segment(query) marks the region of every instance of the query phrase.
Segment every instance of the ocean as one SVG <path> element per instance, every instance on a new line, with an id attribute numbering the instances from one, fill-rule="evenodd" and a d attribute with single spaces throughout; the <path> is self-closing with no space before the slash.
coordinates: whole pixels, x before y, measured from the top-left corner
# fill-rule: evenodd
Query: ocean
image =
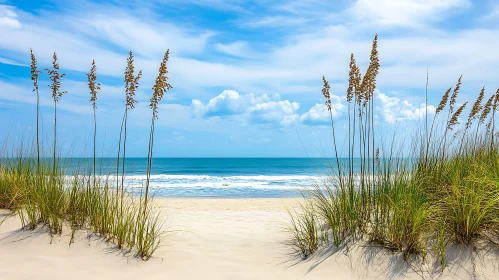
<path id="1" fill-rule="evenodd" d="M 151 173 L 150 189 L 157 197 L 216 197 L 241 198 L 299 197 L 303 191 L 310 188 L 332 173 L 331 165 L 334 165 L 331 159 L 317 158 L 154 158 Z M 127 158 L 125 167 L 126 175 L 125 184 L 135 193 L 139 190 L 139 186 L 144 185 L 147 166 L 147 158 Z M 66 159 L 59 165 L 65 167 L 67 176 L 76 169 L 81 169 L 92 165 L 93 159 L 86 158 L 84 159 Z M 111 178 L 116 176 L 116 159 L 103 159 L 97 159 L 98 173 L 103 174 L 111 174 Z"/>

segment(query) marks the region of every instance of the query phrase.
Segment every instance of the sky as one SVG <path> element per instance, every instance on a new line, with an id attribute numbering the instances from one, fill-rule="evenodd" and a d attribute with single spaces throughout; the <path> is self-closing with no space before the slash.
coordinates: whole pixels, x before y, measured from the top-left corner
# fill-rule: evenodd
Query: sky
<path id="1" fill-rule="evenodd" d="M 314 0 L 254 1 L 232 0 L 160 0 L 128 1 L 0 0 L 0 139 L 32 139 L 36 121 L 36 96 L 30 76 L 30 48 L 34 51 L 40 70 L 51 66 L 53 51 L 57 53 L 62 73 L 67 74 L 61 81 L 61 89 L 68 92 L 57 104 L 58 147 L 61 155 L 86 157 L 92 154 L 93 114 L 86 74 L 95 58 L 98 80 L 103 85 L 97 100 L 97 149 L 100 156 L 116 156 L 125 97 L 123 77 L 129 50 L 134 52 L 136 69 L 144 71 L 138 90 L 136 108 L 129 113 L 127 155 L 138 157 L 147 156 L 151 113 L 149 100 L 160 63 L 166 49 L 170 49 L 169 80 L 173 87 L 161 102 L 156 123 L 154 157 L 319 157 L 332 155 L 332 140 L 329 116 L 321 92 L 323 75 L 330 81 L 333 106 L 332 111 L 341 154 L 346 141 L 348 113 L 346 99 L 350 54 L 354 53 L 362 73 L 367 69 L 373 36 L 379 34 L 379 57 L 381 66 L 375 98 L 377 138 L 388 137 L 394 133 L 402 139 L 409 139 L 420 128 L 426 109 L 432 115 L 443 93 L 463 74 L 463 85 L 457 104 L 475 100 L 481 88 L 486 87 L 486 98 L 499 87 L 499 2 L 492 0 L 348 0 L 326 1 Z M 40 101 L 44 143 L 49 146 L 52 140 L 54 107 L 46 71 L 40 77 Z M 427 70 L 429 105 L 425 106 L 425 91 Z"/>

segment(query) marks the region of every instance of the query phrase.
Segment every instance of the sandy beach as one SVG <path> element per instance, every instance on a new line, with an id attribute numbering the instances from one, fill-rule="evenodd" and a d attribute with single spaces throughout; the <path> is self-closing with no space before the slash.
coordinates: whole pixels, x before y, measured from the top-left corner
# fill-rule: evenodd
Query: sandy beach
<path id="1" fill-rule="evenodd" d="M 439 267 L 429 264 L 408 266 L 400 255 L 393 254 L 384 249 L 368 248 L 358 245 L 337 251 L 325 250 L 307 260 L 302 260 L 284 243 L 290 238 L 286 230 L 288 219 L 286 210 L 297 206 L 300 199 L 160 199 L 155 201 L 160 205 L 168 232 L 163 245 L 149 261 L 145 262 L 116 249 L 114 245 L 95 237 L 87 238 L 86 231 L 80 231 L 74 244 L 69 246 L 69 230 L 52 240 L 43 228 L 32 231 L 20 230 L 21 224 L 17 217 L 8 217 L 0 227 L 0 279 L 422 279 L 494 279 L 499 271 L 497 255 L 474 253 L 467 249 L 451 248 L 448 254 L 448 265 L 442 275 Z"/>

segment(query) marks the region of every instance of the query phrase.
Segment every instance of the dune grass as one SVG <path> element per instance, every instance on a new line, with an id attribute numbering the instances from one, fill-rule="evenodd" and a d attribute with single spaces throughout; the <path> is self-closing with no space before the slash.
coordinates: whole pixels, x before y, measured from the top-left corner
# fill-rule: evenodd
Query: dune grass
<path id="1" fill-rule="evenodd" d="M 377 128 L 375 120 L 374 92 L 379 65 L 377 54 L 377 35 L 373 42 L 370 65 L 362 79 L 353 54 L 351 58 L 349 86 L 347 96 L 349 114 L 347 159 L 343 162 L 337 159 L 334 168 L 335 174 L 311 191 L 304 194 L 308 202 L 298 211 L 291 213 L 290 230 L 293 247 L 305 257 L 312 254 L 323 245 L 339 246 L 360 241 L 366 241 L 402 254 L 407 259 L 411 256 L 420 256 L 424 261 L 429 253 L 435 256 L 444 269 L 445 246 L 452 244 L 471 245 L 475 242 L 485 240 L 496 245 L 499 238 L 499 148 L 495 128 L 495 114 L 499 100 L 499 89 L 483 105 L 484 89 L 480 91 L 472 107 L 466 123 L 462 128 L 459 123 L 467 103 L 457 106 L 457 100 L 461 84 L 461 77 L 456 85 L 445 92 L 429 125 L 427 120 L 424 129 L 413 134 L 412 147 L 409 155 L 398 148 L 394 140 L 389 143 L 381 141 L 382 137 L 376 137 Z M 323 77 L 324 85 L 323 92 L 329 112 L 331 112 L 329 86 L 327 80 Z M 337 156 L 339 151 L 335 139 L 334 148 Z M 331 117 L 333 132 L 336 125 Z M 354 169 L 354 161 L 361 167 Z"/>
<path id="2" fill-rule="evenodd" d="M 84 230 L 99 235 L 107 241 L 115 243 L 120 249 L 135 250 L 138 256 L 145 260 L 151 257 L 155 250 L 159 247 L 163 233 L 162 228 L 162 222 L 159 218 L 160 214 L 151 203 L 146 207 L 142 196 L 136 197 L 127 192 L 115 194 L 114 183 L 109 176 L 99 176 L 95 180 L 92 173 L 85 174 L 77 170 L 70 174 L 64 174 L 64 166 L 59 163 L 59 167 L 54 173 L 52 162 L 42 159 L 39 167 L 36 157 L 25 157 L 21 154 L 17 154 L 8 158 L 3 157 L 0 163 L 0 208 L 11 210 L 19 215 L 24 229 L 32 230 L 40 226 L 46 226 L 52 236 L 59 235 L 65 230 L 69 230 L 71 234 L 70 245 L 73 241 L 77 231 Z"/>
<path id="3" fill-rule="evenodd" d="M 152 142 L 154 131 L 154 121 L 157 117 L 158 104 L 164 93 L 172 87 L 167 81 L 167 63 L 169 51 L 167 51 L 161 65 L 151 100 L 151 108 L 153 112 L 153 121 L 151 129 L 148 159 L 147 181 L 144 194 L 141 190 L 140 196 L 134 196 L 125 188 L 126 132 L 126 123 L 128 110 L 133 109 L 136 102 L 133 98 L 141 75 L 141 70 L 136 77 L 133 73 L 133 57 L 131 51 L 125 71 L 125 98 L 126 104 L 124 122 L 125 131 L 120 131 L 120 139 L 116 174 L 98 175 L 96 165 L 96 144 L 97 134 L 96 101 L 100 85 L 97 81 L 97 69 L 95 59 L 87 75 L 91 106 L 93 110 L 93 165 L 69 169 L 63 164 L 68 160 L 61 160 L 57 152 L 57 103 L 67 92 L 61 90 L 61 80 L 66 74 L 60 73 L 56 55 L 54 51 L 52 68 L 46 70 L 52 83 L 49 85 L 54 102 L 54 119 L 53 154 L 52 158 L 42 158 L 41 154 L 48 149 L 39 143 L 39 103 L 37 102 L 36 136 L 35 149 L 26 148 L 22 141 L 13 146 L 5 140 L 4 148 L 0 153 L 0 209 L 7 209 L 19 215 L 24 229 L 32 230 L 40 226 L 46 226 L 52 236 L 62 234 L 63 230 L 69 229 L 71 233 L 70 245 L 74 240 L 77 231 L 84 230 L 99 235 L 106 240 L 115 243 L 120 249 L 135 250 L 138 256 L 145 260 L 149 259 L 159 246 L 163 235 L 161 215 L 154 207 L 153 198 L 149 193 L 149 179 L 152 166 Z M 40 72 L 37 67 L 36 57 L 31 49 L 31 72 L 34 89 L 39 100 L 38 85 Z M 121 156 L 121 139 L 124 135 L 123 148 L 123 156 Z M 120 155 L 122 165 L 120 186 Z"/>

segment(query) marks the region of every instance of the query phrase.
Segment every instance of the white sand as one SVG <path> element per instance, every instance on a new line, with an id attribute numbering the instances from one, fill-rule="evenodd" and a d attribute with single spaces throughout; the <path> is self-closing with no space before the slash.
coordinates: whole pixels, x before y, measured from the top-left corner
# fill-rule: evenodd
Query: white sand
<path id="1" fill-rule="evenodd" d="M 173 231 L 151 260 L 144 262 L 115 249 L 115 247 L 96 238 L 87 239 L 85 231 L 80 232 L 75 243 L 68 247 L 69 237 L 67 232 L 51 241 L 49 235 L 42 229 L 31 231 L 20 230 L 20 222 L 17 217 L 7 219 L 0 227 L 0 279 L 209 279 L 409 279 L 431 278 L 442 279 L 472 279 L 475 275 L 479 279 L 499 279 L 499 262 L 496 253 L 485 253 L 480 250 L 474 254 L 468 249 L 451 248 L 447 256 L 448 265 L 443 274 L 432 264 L 413 264 L 412 268 L 403 261 L 400 255 L 394 255 L 382 249 L 366 248 L 358 245 L 338 252 L 326 251 L 306 261 L 292 255 L 292 250 L 283 244 L 289 237 L 285 230 L 288 220 L 286 209 L 297 205 L 297 199 L 164 199 L 160 201 L 169 230 Z"/>

